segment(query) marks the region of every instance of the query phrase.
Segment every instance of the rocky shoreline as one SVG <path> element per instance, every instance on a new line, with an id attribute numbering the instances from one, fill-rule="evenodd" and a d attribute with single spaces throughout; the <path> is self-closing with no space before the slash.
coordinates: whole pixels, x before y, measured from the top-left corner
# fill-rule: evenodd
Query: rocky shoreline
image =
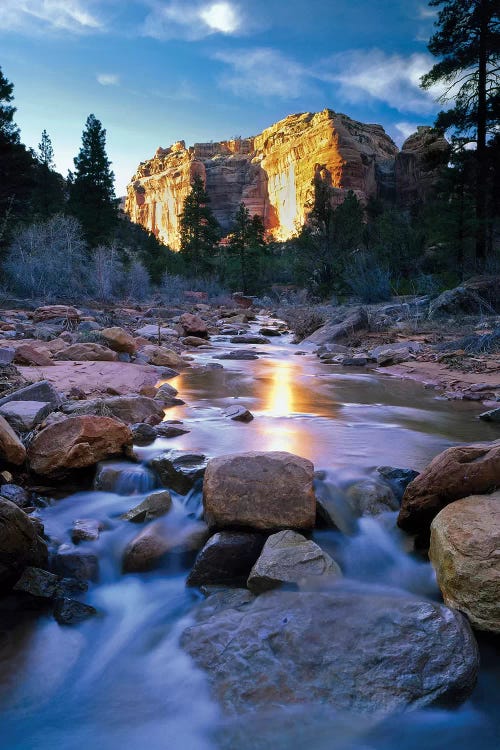
<path id="1" fill-rule="evenodd" d="M 500 441 L 449 448 L 419 474 L 407 468 L 380 467 L 376 478 L 350 484 L 342 498 L 354 520 L 398 512 L 398 524 L 424 556 L 428 548 L 445 604 L 379 586 L 378 590 L 345 579 L 340 563 L 311 538 L 318 528 L 345 531 L 338 503 L 321 485 L 321 476 L 310 461 L 284 451 L 238 453 L 216 457 L 170 449 L 141 465 L 135 449 L 188 431 L 190 426 L 168 418 L 168 408 L 183 403 L 171 381 L 184 367 L 204 372 L 221 367 L 220 359 L 258 358 L 259 348 L 287 331 L 286 325 L 271 317 L 258 331 L 248 325 L 257 315 L 251 307 L 215 308 L 202 302 L 187 309 L 82 310 L 60 305 L 2 312 L 0 328 L 0 588 L 20 606 L 35 602 L 63 625 L 76 624 L 101 613 L 85 601 L 85 592 L 99 577 L 99 556 L 91 547 L 106 534 L 106 520 L 96 517 L 75 519 L 67 539 L 47 537 L 37 510 L 81 486 L 114 492 L 123 470 L 108 460 L 122 459 L 145 480 L 143 498 L 112 522 L 138 528 L 123 550 L 122 572 L 139 574 L 156 569 L 169 554 L 190 560 L 186 585 L 202 591 L 207 600 L 197 609 L 196 620 L 181 636 L 181 645 L 208 676 L 218 701 L 229 715 L 254 708 L 321 702 L 342 710 L 383 715 L 398 709 L 431 705 L 454 706 L 466 699 L 475 685 L 479 664 L 473 629 L 499 634 Z M 423 362 L 434 344 L 421 340 L 427 333 L 404 340 L 393 311 L 349 308 L 310 336 L 304 351 L 316 352 L 326 367 L 392 367 Z M 484 369 L 468 390 L 494 406 L 499 395 L 495 384 L 485 386 Z M 177 496 L 194 503 L 176 527 L 168 523 L 178 512 Z M 226 412 L 225 418 L 248 422 L 253 414 L 241 406 Z M 214 347 L 219 336 L 237 346 L 224 353 Z M 209 364 L 197 364 L 195 352 L 210 352 Z M 390 317 L 392 324 L 375 331 L 377 317 Z M 494 379 L 499 363 L 487 358 Z M 494 331 L 497 318 L 487 323 Z"/>

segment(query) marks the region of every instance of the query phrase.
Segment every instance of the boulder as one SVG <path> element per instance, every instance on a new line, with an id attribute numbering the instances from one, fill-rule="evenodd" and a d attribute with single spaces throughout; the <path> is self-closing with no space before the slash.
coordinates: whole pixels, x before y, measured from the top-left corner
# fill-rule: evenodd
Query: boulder
<path id="1" fill-rule="evenodd" d="M 136 523 L 140 523 L 153 520 L 164 515 L 169 512 L 172 506 L 172 499 L 168 490 L 162 490 L 149 495 L 139 504 L 120 517 L 124 520 L 127 520 Z"/>
<path id="2" fill-rule="evenodd" d="M 156 435 L 159 437 L 170 439 L 190 432 L 190 430 L 186 428 L 179 425 L 162 423 L 156 426 L 155 429 Z"/>
<path id="3" fill-rule="evenodd" d="M 164 415 L 163 407 L 159 402 L 145 396 L 115 396 L 104 399 L 97 399 L 73 402 L 69 402 L 63 406 L 62 410 L 67 414 L 105 415 L 118 419 L 127 424 L 132 424 L 153 419 L 159 423 Z"/>
<path id="4" fill-rule="evenodd" d="M 182 327 L 185 336 L 193 336 L 204 339 L 208 338 L 208 330 L 207 325 L 203 319 L 197 315 L 195 315 L 188 313 L 184 313 L 180 318 L 179 322 Z"/>
<path id="5" fill-rule="evenodd" d="M 16 351 L 13 347 L 8 347 L 0 346 L 0 366 L 4 366 L 9 365 L 13 362 Z"/>
<path id="6" fill-rule="evenodd" d="M 14 359 L 15 364 L 23 366 L 30 366 L 43 367 L 54 366 L 54 363 L 51 358 L 48 351 L 32 344 L 23 344 L 17 347 Z"/>
<path id="7" fill-rule="evenodd" d="M 353 511 L 356 516 L 375 516 L 388 511 L 397 511 L 400 507 L 400 503 L 390 486 L 385 482 L 374 479 L 368 478 L 354 483 L 347 489 L 346 498 Z"/>
<path id="8" fill-rule="evenodd" d="M 51 558 L 51 565 L 53 570 L 60 576 L 73 578 L 79 581 L 97 580 L 99 573 L 99 566 L 98 557 L 93 553 L 69 544 L 62 544 Z"/>
<path id="9" fill-rule="evenodd" d="M 128 544 L 124 552 L 123 561 L 123 572 L 146 572 L 159 566 L 167 553 L 174 552 L 193 552 L 199 550 L 204 544 L 208 535 L 208 529 L 204 523 L 195 521 L 173 528 L 164 524 L 160 519 L 150 524 Z"/>
<path id="10" fill-rule="evenodd" d="M 116 352 L 131 354 L 135 353 L 137 347 L 134 337 L 122 328 L 120 327 L 111 327 L 100 330 L 100 334 L 109 348 Z"/>
<path id="11" fill-rule="evenodd" d="M 253 420 L 254 418 L 253 414 L 245 407 L 240 405 L 234 405 L 227 408 L 224 412 L 224 416 L 229 419 L 235 421 L 239 421 L 247 423 Z"/>
<path id="12" fill-rule="evenodd" d="M 13 588 L 14 590 L 29 594 L 37 598 L 52 599 L 74 593 L 79 593 L 87 590 L 88 586 L 86 583 L 69 578 L 63 578 L 40 568 L 32 567 L 28 567 L 23 572 L 21 576 Z"/>
<path id="13" fill-rule="evenodd" d="M 117 353 L 106 347 L 96 343 L 77 343 L 69 346 L 55 354 L 54 359 L 61 361 L 117 361 L 118 357 Z"/>
<path id="14" fill-rule="evenodd" d="M 63 320 L 71 324 L 75 324 L 80 322 L 81 312 L 73 306 L 61 305 L 50 305 L 48 306 L 43 306 L 36 309 L 33 315 L 33 321 L 36 323 L 43 322 L 49 320 Z"/>
<path id="15" fill-rule="evenodd" d="M 187 579 L 187 586 L 217 585 L 238 586 L 244 585 L 263 548 L 265 540 L 265 535 L 258 533 L 231 531 L 223 531 L 212 536 L 199 553 L 192 569 Z"/>
<path id="16" fill-rule="evenodd" d="M 429 555 L 436 572 L 437 580 L 446 604 L 466 614 L 474 628 L 500 634 L 500 491 L 490 495 L 472 496 L 458 500 L 441 510 L 432 522 Z"/>
<path id="17" fill-rule="evenodd" d="M 388 466 L 381 466 L 377 467 L 377 471 L 392 488 L 398 500 L 400 502 L 406 488 L 420 473 L 410 468 L 400 468 Z"/>
<path id="18" fill-rule="evenodd" d="M 270 327 L 264 327 L 259 330 L 259 334 L 266 337 L 277 337 L 282 335 L 285 331 L 278 328 Z"/>
<path id="19" fill-rule="evenodd" d="M 484 421 L 500 423 L 500 407 L 481 413 L 478 418 Z"/>
<path id="20" fill-rule="evenodd" d="M 329 591 L 304 592 L 270 591 L 255 598 L 248 592 L 220 592 L 213 595 L 200 607 L 197 623 L 185 630 L 181 637 L 181 645 L 208 677 L 216 697 L 227 714 L 239 717 L 242 712 L 261 710 L 270 711 L 313 704 L 325 704 L 338 711 L 381 716 L 411 708 L 420 708 L 431 705 L 454 706 L 469 696 L 475 685 L 478 669 L 478 650 L 470 626 L 461 614 L 434 602 L 423 601 L 392 591 L 339 582 Z"/>
<path id="21" fill-rule="evenodd" d="M 155 428 L 151 425 L 143 423 L 136 423 L 131 426 L 131 430 L 134 444 L 138 446 L 146 446 L 152 444 L 156 440 L 157 436 Z"/>
<path id="22" fill-rule="evenodd" d="M 500 312 L 500 276 L 491 275 L 472 278 L 455 288 L 444 292 L 431 302 L 429 310 L 429 318 L 438 317 L 442 315 L 473 314 L 487 312 Z"/>
<path id="23" fill-rule="evenodd" d="M 0 414 L 0 458 L 8 463 L 18 466 L 22 465 L 26 458 L 26 449 L 8 422 Z"/>
<path id="24" fill-rule="evenodd" d="M 182 343 L 186 346 L 190 347 L 197 348 L 201 346 L 205 346 L 206 347 L 211 345 L 207 341 L 207 340 L 198 336 L 187 336 L 182 339 Z"/>
<path id="25" fill-rule="evenodd" d="M 243 334 L 234 336 L 230 339 L 230 343 L 237 344 L 247 344 L 245 345 L 254 344 L 268 344 L 270 343 L 269 339 L 261 335 L 249 334 Z"/>
<path id="26" fill-rule="evenodd" d="M 204 480 L 203 497 L 205 519 L 211 528 L 246 527 L 269 531 L 284 529 L 307 529 L 315 527 L 315 497 L 313 487 L 314 466 L 309 460 L 284 452 L 248 452 L 250 453 L 233 454 L 211 459 L 208 464 Z"/>
<path id="27" fill-rule="evenodd" d="M 335 342 L 339 339 L 347 337 L 357 330 L 366 329 L 368 325 L 367 311 L 363 308 L 357 308 L 350 313 L 340 322 L 330 322 L 325 324 L 304 340 L 304 342 L 310 342 L 319 345 L 324 345 L 330 343 Z"/>
<path id="28" fill-rule="evenodd" d="M 250 590 L 257 594 L 277 587 L 283 584 L 295 584 L 301 586 L 307 585 L 310 579 L 321 577 L 327 580 L 341 576 L 341 571 L 337 563 L 314 542 L 291 530 L 285 530 L 272 535 L 267 540 L 258 559 L 252 569 L 248 578 L 247 585 Z"/>
<path id="29" fill-rule="evenodd" d="M 97 541 L 101 531 L 104 527 L 103 523 L 94 519 L 79 519 L 74 521 L 73 527 L 71 533 L 72 542 L 76 544 L 81 541 Z"/>
<path id="30" fill-rule="evenodd" d="M 60 625 L 68 625 L 77 624 L 93 616 L 97 615 L 97 611 L 94 607 L 67 597 L 64 597 L 57 600 L 54 609 L 54 617 Z"/>
<path id="31" fill-rule="evenodd" d="M 239 350 L 237 351 L 232 351 L 223 353 L 219 355 L 214 355 L 214 358 L 222 360 L 233 360 L 237 361 L 239 360 L 243 361 L 248 360 L 255 360 L 259 359 L 259 358 L 256 352 L 249 350 Z"/>
<path id="32" fill-rule="evenodd" d="M 160 336 L 160 340 L 171 337 L 178 337 L 179 335 L 175 329 L 151 324 L 148 324 L 135 331 L 135 335 L 140 338 L 157 341 Z"/>
<path id="33" fill-rule="evenodd" d="M 47 546 L 43 539 L 38 536 L 35 526 L 31 522 L 29 516 L 22 511 L 18 506 L 8 500 L 0 499 L 0 587 L 8 586 L 15 583 L 25 568 L 31 566 L 45 568 L 48 562 L 48 553 Z"/>
<path id="34" fill-rule="evenodd" d="M 50 403 L 35 401 L 11 401 L 0 407 L 0 415 L 5 418 L 16 432 L 21 433 L 29 432 L 36 426 L 42 423 L 45 418 L 54 410 Z"/>
<path id="35" fill-rule="evenodd" d="M 489 443 L 482 443 L 452 447 L 435 457 L 429 465 L 406 488 L 398 518 L 398 525 L 408 533 L 421 535 L 423 541 L 428 539 L 430 525 L 434 517 L 449 503 L 471 495 L 488 493 L 498 488 L 500 484 L 500 440 Z"/>
<path id="36" fill-rule="evenodd" d="M 140 353 L 146 357 L 148 363 L 156 366 L 172 368 L 178 370 L 189 365 L 182 357 L 172 350 L 164 347 L 151 344 L 141 348 Z"/>
<path id="37" fill-rule="evenodd" d="M 151 460 L 151 467 L 159 477 L 163 485 L 184 496 L 192 488 L 196 481 L 204 476 L 207 465 L 207 459 L 203 454 L 193 453 L 188 453 L 177 450 L 170 450 Z"/>
<path id="38" fill-rule="evenodd" d="M 0 486 L 0 495 L 1 499 L 9 500 L 21 508 L 25 508 L 32 507 L 32 502 L 28 492 L 20 486 L 11 483 L 9 484 L 4 484 Z"/>
<path id="39" fill-rule="evenodd" d="M 48 380 L 43 380 L 16 390 L 5 396 L 0 399 L 0 406 L 12 401 L 34 401 L 50 403 L 53 408 L 57 408 L 61 405 L 62 401 L 61 397 L 52 384 Z"/>
<path id="40" fill-rule="evenodd" d="M 132 442 L 132 435 L 128 427 L 118 420 L 107 417 L 85 416 L 73 416 L 65 419 L 42 430 L 29 445 L 28 458 L 31 470 L 36 474 L 55 477 L 71 470 L 89 467 L 107 458 L 120 455 Z"/>

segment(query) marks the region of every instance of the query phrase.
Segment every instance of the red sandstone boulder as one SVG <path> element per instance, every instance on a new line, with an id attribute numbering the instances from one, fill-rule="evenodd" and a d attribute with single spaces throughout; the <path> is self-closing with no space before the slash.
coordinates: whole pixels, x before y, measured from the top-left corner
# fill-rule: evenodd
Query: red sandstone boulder
<path id="1" fill-rule="evenodd" d="M 104 459 L 119 455 L 132 443 L 132 433 L 124 423 L 113 418 L 93 416 L 75 416 L 69 417 L 46 428 L 39 433 L 29 446 L 28 455 L 29 464 L 34 473 L 46 476 L 58 476 L 71 470 L 89 467 Z"/>
<path id="2" fill-rule="evenodd" d="M 60 305 L 51 305 L 49 306 L 43 306 L 36 309 L 33 316 L 33 320 L 37 323 L 57 319 L 65 319 L 69 322 L 74 323 L 78 323 L 81 318 L 81 312 L 72 306 Z"/>
<path id="3" fill-rule="evenodd" d="M 208 338 L 208 330 L 207 325 L 204 320 L 197 315 L 194 315 L 189 313 L 185 313 L 180 318 L 180 325 L 182 326 L 185 336 L 193 336 L 204 339 Z"/>
<path id="4" fill-rule="evenodd" d="M 4 418 L 5 417 L 0 416 L 0 458 L 9 463 L 16 465 L 22 465 L 26 457 L 26 452 L 25 448 L 12 428 Z"/>
<path id="5" fill-rule="evenodd" d="M 133 336 L 120 327 L 112 327 L 101 330 L 100 334 L 109 348 L 114 351 L 123 353 L 134 354 L 137 347 L 136 342 Z"/>
<path id="6" fill-rule="evenodd" d="M 54 364 L 47 349 L 28 343 L 29 344 L 23 344 L 17 347 L 14 359 L 14 363 L 23 366 L 35 366 L 42 367 L 53 366 Z"/>
<path id="7" fill-rule="evenodd" d="M 59 361 L 118 361 L 118 354 L 107 347 L 94 343 L 77 343 L 67 347 L 56 354 L 53 358 Z"/>

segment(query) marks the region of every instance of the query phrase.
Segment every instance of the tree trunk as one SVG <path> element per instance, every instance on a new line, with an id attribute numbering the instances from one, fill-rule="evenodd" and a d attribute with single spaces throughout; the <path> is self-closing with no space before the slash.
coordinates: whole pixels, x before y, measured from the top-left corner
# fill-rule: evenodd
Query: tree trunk
<path id="1" fill-rule="evenodd" d="M 486 90 L 487 80 L 487 47 L 488 25 L 488 0 L 480 0 L 480 20 L 479 43 L 477 132 L 477 172 L 476 195 L 476 219 L 477 223 L 476 234 L 476 260 L 479 265 L 483 265 L 486 258 L 487 216 L 487 192 L 488 170 L 486 144 L 487 110 L 487 94 Z"/>

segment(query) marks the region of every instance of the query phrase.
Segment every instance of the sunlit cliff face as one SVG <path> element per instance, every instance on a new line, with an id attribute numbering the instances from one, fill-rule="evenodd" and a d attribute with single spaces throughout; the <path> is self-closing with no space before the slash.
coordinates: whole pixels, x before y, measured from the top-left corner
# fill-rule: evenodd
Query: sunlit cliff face
<path id="1" fill-rule="evenodd" d="M 229 232 L 238 206 L 242 201 L 251 213 L 261 215 L 269 235 L 283 241 L 292 237 L 304 223 L 311 203 L 313 178 L 318 173 L 328 175 L 331 187 L 336 190 L 335 201 L 340 203 L 347 190 L 354 190 L 363 201 L 378 193 L 381 181 L 393 179 L 395 159 L 398 149 L 380 126 L 363 124 L 328 109 L 316 114 L 307 113 L 289 116 L 253 138 L 207 144 L 198 144 L 188 149 L 181 141 L 166 149 L 158 149 L 154 158 L 141 164 L 128 188 L 125 210 L 133 221 L 141 224 L 173 249 L 180 249 L 179 217 L 194 174 L 199 174 L 205 181 L 214 214 L 224 232 Z"/>

